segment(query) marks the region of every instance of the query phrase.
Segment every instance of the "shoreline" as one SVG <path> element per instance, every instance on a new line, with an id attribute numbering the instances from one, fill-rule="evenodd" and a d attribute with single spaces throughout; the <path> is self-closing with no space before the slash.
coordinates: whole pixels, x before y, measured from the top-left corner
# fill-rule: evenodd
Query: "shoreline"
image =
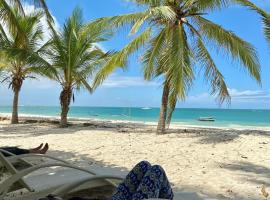
<path id="1" fill-rule="evenodd" d="M 248 126 L 236 124 L 232 125 L 224 126 L 211 126 L 193 125 L 180 122 L 172 122 L 169 128 L 173 130 L 178 129 L 205 129 L 209 130 L 213 129 L 220 130 L 237 130 L 242 131 L 246 130 L 257 131 L 270 131 L 270 125 L 268 126 Z M 82 123 L 92 123 L 90 122 L 99 123 L 105 123 L 105 122 L 114 124 L 115 123 L 122 123 L 128 125 L 128 124 L 137 125 L 143 125 L 151 127 L 157 126 L 157 122 L 150 122 L 131 120 L 124 120 L 106 119 L 92 118 L 68 117 L 69 123 L 71 124 Z M 18 119 L 24 123 L 51 123 L 56 124 L 60 121 L 60 117 L 54 116 L 38 115 L 24 114 L 20 114 Z M 6 121 L 10 120 L 11 116 L 11 113 L 0 113 L 0 121 Z"/>

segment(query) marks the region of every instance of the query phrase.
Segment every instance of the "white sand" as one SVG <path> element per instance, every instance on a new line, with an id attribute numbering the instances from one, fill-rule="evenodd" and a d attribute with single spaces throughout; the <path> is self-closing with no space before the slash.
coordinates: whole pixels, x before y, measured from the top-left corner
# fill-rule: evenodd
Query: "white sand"
<path id="1" fill-rule="evenodd" d="M 127 171 L 138 162 L 142 160 L 147 160 L 154 164 L 158 164 L 162 165 L 167 173 L 170 180 L 173 184 L 176 195 L 176 199 L 196 200 L 209 199 L 232 199 L 243 200 L 251 199 L 258 200 L 265 199 L 262 194 L 261 189 L 264 184 L 266 187 L 266 192 L 270 191 L 270 132 L 260 130 L 231 130 L 194 128 L 182 129 L 173 129 L 170 134 L 159 136 L 155 135 L 153 126 L 140 124 L 122 123 L 93 122 L 94 125 L 85 127 L 81 124 L 65 129 L 60 129 L 56 125 L 42 124 L 31 124 L 9 125 L 2 122 L 0 129 L 0 146 L 7 146 L 19 145 L 25 148 L 36 146 L 41 142 L 48 142 L 51 148 L 49 154 L 55 156 L 86 165 L 93 163 L 110 168 L 116 168 Z"/>

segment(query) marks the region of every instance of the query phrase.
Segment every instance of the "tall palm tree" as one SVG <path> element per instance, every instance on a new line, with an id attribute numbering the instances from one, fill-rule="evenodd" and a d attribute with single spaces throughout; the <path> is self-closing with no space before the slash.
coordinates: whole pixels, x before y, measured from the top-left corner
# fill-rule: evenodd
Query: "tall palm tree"
<path id="1" fill-rule="evenodd" d="M 260 67 L 256 52 L 253 46 L 239 37 L 231 31 L 226 30 L 221 26 L 205 18 L 206 12 L 210 12 L 228 5 L 232 1 L 222 0 L 199 0 L 201 1 L 189 0 L 182 1 L 176 0 L 133 0 L 136 4 L 141 5 L 144 10 L 136 13 L 98 19 L 95 23 L 106 24 L 117 29 L 126 26 L 130 27 L 130 34 L 140 34 L 136 38 L 114 56 L 100 71 L 95 80 L 95 86 L 99 85 L 108 75 L 118 67 L 124 68 L 129 55 L 137 51 L 143 46 L 145 47 L 142 53 L 144 69 L 144 76 L 146 80 L 150 80 L 155 77 L 162 76 L 164 80 L 163 85 L 163 90 L 159 121 L 157 131 L 159 133 L 165 133 L 166 118 L 169 122 L 175 107 L 178 99 L 184 100 L 195 78 L 194 72 L 198 70 L 203 70 L 205 78 L 212 88 L 211 94 L 216 96 L 219 102 L 230 101 L 230 97 L 224 77 L 215 63 L 208 48 L 212 48 L 217 49 L 220 55 L 229 55 L 227 57 L 238 63 L 260 84 Z M 168 107 L 169 109 L 169 120 L 168 117 Z"/>
<path id="2" fill-rule="evenodd" d="M 104 53 L 96 44 L 99 42 L 106 40 L 109 35 L 108 31 L 104 31 L 105 27 L 84 24 L 82 18 L 82 11 L 78 8 L 74 10 L 72 15 L 65 23 L 62 31 L 58 32 L 51 27 L 52 35 L 47 51 L 47 56 L 56 73 L 51 73 L 55 75 L 51 78 L 56 81 L 61 85 L 62 89 L 60 96 L 61 112 L 61 120 L 60 124 L 63 128 L 67 126 L 67 117 L 71 101 L 74 97 L 74 89 L 79 90 L 83 87 L 92 93 L 92 88 L 89 83 L 89 80 L 97 68 L 107 59 L 109 54 Z"/>
<path id="3" fill-rule="evenodd" d="M 25 79 L 30 78 L 34 78 L 34 75 L 40 74 L 44 75 L 48 69 L 49 64 L 42 58 L 46 44 L 42 44 L 43 34 L 42 28 L 40 22 L 40 18 L 44 15 L 40 12 L 35 12 L 25 15 L 23 15 L 18 11 L 18 7 L 10 8 L 14 17 L 16 23 L 16 27 L 21 32 L 14 32 L 14 26 L 7 23 L 0 22 L 0 51 L 1 59 L 5 62 L 0 66 L 5 75 L 5 78 L 1 81 L 8 82 L 14 93 L 13 104 L 13 109 L 12 114 L 11 123 L 14 124 L 18 123 L 18 108 L 19 94 L 22 86 Z"/>

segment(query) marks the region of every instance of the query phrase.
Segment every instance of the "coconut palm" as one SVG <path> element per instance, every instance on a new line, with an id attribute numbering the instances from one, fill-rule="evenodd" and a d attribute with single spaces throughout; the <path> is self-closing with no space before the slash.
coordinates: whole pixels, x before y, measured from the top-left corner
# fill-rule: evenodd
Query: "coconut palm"
<path id="1" fill-rule="evenodd" d="M 62 89 L 60 96 L 61 112 L 61 120 L 60 124 L 63 128 L 67 126 L 67 118 L 71 101 L 74 97 L 74 90 L 79 90 L 83 87 L 92 93 L 92 88 L 89 83 L 88 79 L 92 76 L 96 69 L 105 61 L 109 54 L 104 53 L 98 46 L 97 43 L 105 40 L 109 35 L 107 31 L 103 31 L 105 27 L 84 24 L 82 18 L 82 11 L 78 8 L 74 10 L 72 15 L 65 23 L 62 31 L 58 32 L 52 28 L 52 36 L 47 54 L 49 61 L 56 72 L 52 79 L 56 81 L 61 85 Z"/>
<path id="2" fill-rule="evenodd" d="M 105 24 L 116 29 L 126 26 L 130 27 L 130 35 L 139 34 L 129 44 L 116 54 L 111 59 L 100 71 L 95 80 L 95 86 L 99 85 L 104 79 L 118 67 L 124 68 L 129 55 L 137 51 L 143 46 L 146 47 L 142 51 L 142 59 L 144 67 L 144 76 L 146 80 L 150 80 L 156 77 L 163 76 L 163 90 L 159 121 L 157 130 L 159 134 L 165 132 L 166 118 L 169 123 L 178 99 L 184 100 L 195 79 L 195 72 L 199 70 L 204 72 L 204 76 L 211 87 L 211 94 L 217 97 L 217 99 L 221 104 L 225 101 L 230 102 L 230 97 L 224 77 L 215 63 L 208 48 L 212 48 L 217 49 L 220 55 L 224 55 L 242 66 L 256 81 L 260 83 L 260 67 L 256 52 L 253 46 L 239 37 L 231 31 L 226 30 L 221 26 L 206 18 L 206 12 L 210 12 L 228 5 L 232 1 L 220 0 L 202 0 L 198 1 L 190 0 L 181 1 L 177 0 L 133 0 L 136 4 L 141 5 L 144 10 L 136 13 L 98 19 L 95 23 Z M 169 109 L 169 119 L 168 116 L 168 107 Z"/>
<path id="3" fill-rule="evenodd" d="M 4 74 L 3 82 L 8 82 L 14 93 L 13 104 L 13 109 L 11 123 L 18 123 L 18 108 L 19 94 L 22 86 L 25 79 L 30 78 L 34 78 L 34 75 L 40 74 L 44 75 L 47 70 L 49 65 L 42 57 L 46 44 L 42 44 L 43 34 L 42 28 L 40 24 L 40 18 L 44 15 L 40 12 L 34 12 L 29 14 L 23 15 L 18 11 L 18 7 L 13 7 L 15 8 L 10 8 L 14 17 L 14 21 L 16 21 L 16 26 L 21 32 L 13 32 L 13 26 L 6 23 L 0 23 L 0 52 L 2 63 L 0 66 L 1 70 Z"/>

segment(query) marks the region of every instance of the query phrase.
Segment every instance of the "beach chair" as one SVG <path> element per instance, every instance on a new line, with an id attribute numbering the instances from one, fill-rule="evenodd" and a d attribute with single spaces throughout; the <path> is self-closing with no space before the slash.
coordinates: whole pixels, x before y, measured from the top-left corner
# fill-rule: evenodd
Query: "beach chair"
<path id="1" fill-rule="evenodd" d="M 18 168 L 18 170 L 33 166 L 34 164 L 29 161 L 25 160 L 28 158 L 48 159 L 57 162 L 61 162 L 69 164 L 68 163 L 68 162 L 64 160 L 47 155 L 41 154 L 28 154 L 16 155 L 10 152 L 4 150 L 0 148 L 0 166 L 2 166 L 6 167 L 7 170 L 12 171 L 12 168 Z M 10 156 L 6 157 L 3 154 L 3 153 Z M 9 166 L 12 165 L 12 167 Z"/>
<path id="2" fill-rule="evenodd" d="M 64 163 L 69 164 L 69 163 L 61 159 L 56 158 L 51 156 L 40 154 L 30 154 L 16 155 L 7 151 L 0 149 L 0 167 L 4 168 L 6 171 L 7 172 L 12 175 L 16 174 L 21 170 L 34 166 L 34 164 L 26 160 L 25 158 L 36 158 L 40 159 L 44 158 L 52 160 L 55 162 L 60 162 Z M 14 190 L 22 188 L 28 189 L 26 190 L 31 191 L 33 190 L 25 183 L 23 179 L 22 179 L 13 185 L 13 187 L 9 189 L 12 190 Z M 4 153 L 7 155 L 9 155 L 9 157 L 5 157 L 3 153 Z"/>
<path id="3" fill-rule="evenodd" d="M 80 181 L 91 178 L 94 179 L 87 186 L 87 188 L 92 188 L 110 185 L 111 186 L 116 187 L 117 183 L 117 180 L 121 181 L 124 177 L 113 175 L 98 175 L 95 171 L 78 167 L 60 159 L 59 159 L 44 155 L 37 155 L 33 154 L 16 156 L 13 155 L 9 157 L 5 157 L 0 151 L 0 161 L 2 164 L 12 175 L 0 184 L 0 200 L 4 199 L 7 194 L 9 194 L 20 189 L 25 189 L 29 191 L 23 195 L 19 195 L 18 197 L 12 197 L 12 199 L 25 200 L 34 200 L 46 196 L 54 191 L 58 188 L 68 183 L 72 183 Z M 31 166 L 19 171 L 15 168 L 12 162 L 20 160 L 25 161 L 24 158 L 33 156 L 36 157 L 50 158 L 58 162 L 50 163 L 45 163 L 37 165 L 32 165 L 27 160 L 26 162 L 31 165 Z M 42 169 L 51 168 L 53 167 L 59 167 L 62 169 L 55 172 L 46 173 L 47 172 L 30 176 L 28 176 Z M 76 189 L 83 189 L 81 187 Z"/>

